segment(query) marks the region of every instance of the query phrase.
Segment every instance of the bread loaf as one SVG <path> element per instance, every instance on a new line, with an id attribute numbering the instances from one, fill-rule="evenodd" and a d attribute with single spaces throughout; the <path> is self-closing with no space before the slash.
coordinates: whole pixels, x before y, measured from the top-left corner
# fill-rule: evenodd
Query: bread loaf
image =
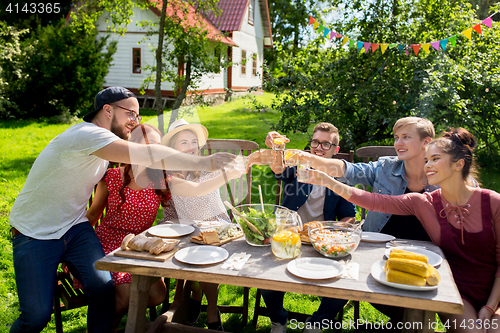
<path id="1" fill-rule="evenodd" d="M 127 250 L 129 241 L 134 237 L 135 237 L 135 234 L 128 234 L 122 241 L 121 246 L 121 250 Z"/>
<path id="2" fill-rule="evenodd" d="M 148 240 L 149 239 L 145 236 L 140 234 L 131 239 L 128 243 L 128 247 L 132 250 L 138 251 L 142 251 L 144 247 L 144 246 Z"/>
<path id="3" fill-rule="evenodd" d="M 164 243 L 162 239 L 158 237 L 152 237 L 154 238 L 149 238 L 145 244 L 144 245 L 143 250 L 148 251 L 149 251 L 153 248 Z"/>

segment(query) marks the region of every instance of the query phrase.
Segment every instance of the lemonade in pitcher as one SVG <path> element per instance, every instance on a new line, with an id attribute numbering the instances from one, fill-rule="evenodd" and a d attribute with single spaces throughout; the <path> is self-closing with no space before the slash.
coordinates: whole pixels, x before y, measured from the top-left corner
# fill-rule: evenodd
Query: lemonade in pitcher
<path id="1" fill-rule="evenodd" d="M 297 257 L 301 251 L 301 242 L 299 232 L 299 227 L 301 230 L 301 222 L 300 218 L 296 212 L 288 210 L 277 210 L 276 215 L 276 230 L 271 239 L 271 246 L 273 254 L 277 257 L 283 259 L 291 259 Z"/>

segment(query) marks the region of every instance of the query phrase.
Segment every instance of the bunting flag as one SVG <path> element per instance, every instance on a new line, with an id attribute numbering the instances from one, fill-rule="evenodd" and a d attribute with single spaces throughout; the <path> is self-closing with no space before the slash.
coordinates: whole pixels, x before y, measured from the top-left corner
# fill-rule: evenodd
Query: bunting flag
<path id="1" fill-rule="evenodd" d="M 483 24 L 490 28 L 492 28 L 492 21 L 491 16 L 482 21 Z"/>
<path id="2" fill-rule="evenodd" d="M 469 29 L 462 31 L 462 34 L 468 38 L 470 40 L 472 40 L 471 34 L 472 32 L 472 28 L 469 28 Z"/>
<path id="3" fill-rule="evenodd" d="M 382 44 L 381 45 L 381 51 L 383 55 L 387 49 L 389 45 L 390 44 L 384 44 L 386 43 Z"/>
<path id="4" fill-rule="evenodd" d="M 479 33 L 480 34 L 482 34 L 481 24 L 476 24 L 478 25 L 475 25 L 472 29 Z"/>
<path id="5" fill-rule="evenodd" d="M 417 57 L 418 55 L 419 51 L 421 47 L 421 44 L 413 44 L 412 47 L 414 52 Z"/>
<path id="6" fill-rule="evenodd" d="M 446 48 L 448 41 L 448 39 L 444 39 L 440 41 L 440 44 L 444 51 L 445 50 L 446 52 Z"/>
<path id="7" fill-rule="evenodd" d="M 448 43 L 454 47 L 456 47 L 457 39 L 457 35 L 432 42 L 420 44 L 414 44 L 406 45 L 398 43 L 378 43 L 355 41 L 328 28 L 319 23 L 314 17 L 310 16 L 308 26 L 313 24 L 313 30 L 318 29 L 318 33 L 322 34 L 324 38 L 328 37 L 331 42 L 334 37 L 337 38 L 342 39 L 341 48 L 349 42 L 348 49 L 356 47 L 358 51 L 364 50 L 365 55 L 371 49 L 373 54 L 379 47 L 383 55 L 388 49 L 391 50 L 397 47 L 400 54 L 405 51 L 406 55 L 410 56 L 410 50 L 413 49 L 413 52 L 417 57 L 421 48 L 425 53 L 429 53 L 431 45 L 437 52 L 441 48 L 445 51 L 447 51 Z M 500 12 L 498 11 L 483 20 L 479 23 L 468 29 L 461 31 L 461 34 L 472 41 L 472 29 L 481 35 L 482 35 L 482 24 L 491 29 L 493 28 L 492 17 Z"/>

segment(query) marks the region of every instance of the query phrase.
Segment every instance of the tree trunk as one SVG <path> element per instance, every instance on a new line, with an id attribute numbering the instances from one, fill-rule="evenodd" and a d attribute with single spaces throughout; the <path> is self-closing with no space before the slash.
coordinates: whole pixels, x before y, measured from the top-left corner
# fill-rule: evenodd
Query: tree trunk
<path id="1" fill-rule="evenodd" d="M 159 130 L 163 137 L 164 133 L 163 109 L 163 105 L 161 95 L 161 85 L 162 63 L 163 44 L 164 36 L 164 31 L 166 15 L 166 9 L 168 0 L 163 1 L 161 16 L 160 21 L 159 31 L 158 46 L 156 52 L 156 73 L 155 90 L 156 108 L 156 112 L 158 119 L 158 124 Z"/>
<path id="2" fill-rule="evenodd" d="M 186 95 L 187 89 L 190 83 L 191 65 L 191 60 L 188 56 L 188 59 L 185 65 L 185 75 L 181 90 L 177 97 L 177 98 L 174 104 L 171 116 L 169 125 L 173 123 L 178 117 L 178 110 L 180 107 Z"/>

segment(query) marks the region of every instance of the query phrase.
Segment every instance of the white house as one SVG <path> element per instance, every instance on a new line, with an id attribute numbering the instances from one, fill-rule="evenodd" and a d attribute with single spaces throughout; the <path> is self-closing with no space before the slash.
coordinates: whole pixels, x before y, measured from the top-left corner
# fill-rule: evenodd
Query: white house
<path id="1" fill-rule="evenodd" d="M 203 94 L 224 96 L 227 90 L 241 92 L 262 84 L 262 66 L 265 47 L 272 47 L 272 40 L 270 20 L 267 0 L 219 0 L 218 5 L 222 12 L 217 18 L 212 14 L 202 16 L 192 8 L 188 18 L 190 24 L 203 24 L 209 31 L 209 37 L 220 40 L 228 46 L 228 59 L 235 64 L 219 73 L 210 74 L 203 77 L 199 90 Z M 147 30 L 136 23 L 143 21 L 159 22 L 162 0 L 152 0 L 152 6 L 148 9 L 134 8 L 134 15 L 131 22 L 127 27 L 127 32 L 122 36 L 111 34 L 110 40 L 117 40 L 117 50 L 105 80 L 105 86 L 123 86 L 131 90 L 139 96 L 139 88 L 143 85 L 144 79 L 152 73 L 145 71 L 146 65 L 155 66 L 155 55 L 152 47 L 157 45 L 158 35 L 147 37 Z M 174 96 L 174 83 L 162 82 L 162 97 L 166 98 Z M 104 14 L 97 22 L 97 27 L 100 34 L 108 34 Z M 154 99 L 154 82 L 146 88 L 146 94 L 149 98 Z M 169 10 L 170 0 L 167 9 L 167 15 L 173 15 L 173 10 Z M 148 98 L 144 98 L 142 106 L 146 105 Z"/>

